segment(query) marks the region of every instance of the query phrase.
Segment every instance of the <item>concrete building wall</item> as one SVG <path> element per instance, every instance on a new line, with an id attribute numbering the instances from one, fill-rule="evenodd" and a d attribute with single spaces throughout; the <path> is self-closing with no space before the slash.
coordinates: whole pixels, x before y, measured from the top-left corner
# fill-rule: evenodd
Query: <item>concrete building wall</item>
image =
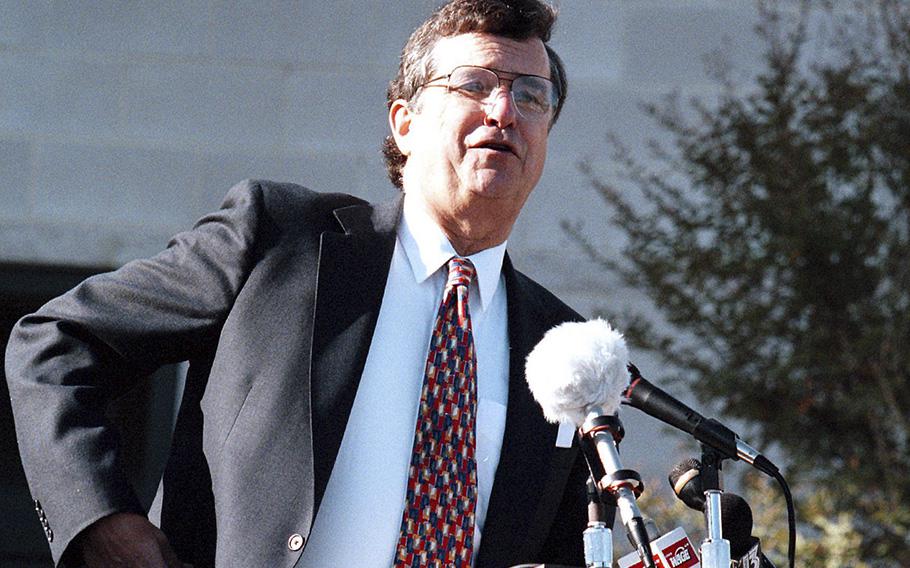
<path id="1" fill-rule="evenodd" d="M 0 1 L 0 216 L 0 261 L 113 265 L 158 251 L 170 236 L 216 206 L 230 185 L 249 176 L 299 182 L 316 190 L 348 192 L 380 200 L 395 193 L 384 173 L 378 144 L 387 131 L 384 91 L 407 35 L 437 2 L 422 0 L 395 2 L 334 1 L 56 2 L 45 0 Z M 636 106 L 675 88 L 687 94 L 710 93 L 714 87 L 705 73 L 702 56 L 721 48 L 741 70 L 754 66 L 759 45 L 751 32 L 755 17 L 752 1 L 646 1 L 564 0 L 553 44 L 565 59 L 570 74 L 570 99 L 552 135 L 547 169 L 511 239 L 510 248 L 518 265 L 556 289 L 580 310 L 587 311 L 604 297 L 600 275 L 584 269 L 586 263 L 557 227 L 561 219 L 583 220 L 594 236 L 610 235 L 595 195 L 576 166 L 580 159 L 591 160 L 609 175 L 607 132 L 612 131 L 634 147 L 659 133 Z"/>

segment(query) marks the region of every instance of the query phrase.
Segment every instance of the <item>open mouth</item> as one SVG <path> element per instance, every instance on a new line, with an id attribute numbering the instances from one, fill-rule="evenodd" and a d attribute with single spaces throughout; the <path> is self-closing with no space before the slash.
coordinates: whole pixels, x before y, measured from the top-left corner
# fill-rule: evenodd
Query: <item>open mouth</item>
<path id="1" fill-rule="evenodd" d="M 482 143 L 474 146 L 473 149 L 483 149 L 495 151 L 500 152 L 505 152 L 515 154 L 513 148 L 507 144 L 503 143 L 493 142 L 489 142 L 487 143 Z"/>

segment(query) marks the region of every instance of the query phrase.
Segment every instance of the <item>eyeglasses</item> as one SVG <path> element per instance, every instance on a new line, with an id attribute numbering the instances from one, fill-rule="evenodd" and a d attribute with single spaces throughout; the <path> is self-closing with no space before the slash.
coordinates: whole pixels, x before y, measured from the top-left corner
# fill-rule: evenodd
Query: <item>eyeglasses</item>
<path id="1" fill-rule="evenodd" d="M 508 72 L 481 67 L 464 65 L 454 68 L 451 73 L 431 79 L 419 87 L 446 87 L 448 92 L 453 92 L 463 97 L 486 105 L 495 102 L 495 92 L 503 81 L 511 83 L 509 91 L 513 102 L 521 116 L 529 120 L 541 120 L 551 118 L 558 101 L 558 90 L 553 81 L 544 77 L 533 75 L 516 75 L 511 78 L 499 76 Z M 430 84 L 445 79 L 447 84 Z"/>

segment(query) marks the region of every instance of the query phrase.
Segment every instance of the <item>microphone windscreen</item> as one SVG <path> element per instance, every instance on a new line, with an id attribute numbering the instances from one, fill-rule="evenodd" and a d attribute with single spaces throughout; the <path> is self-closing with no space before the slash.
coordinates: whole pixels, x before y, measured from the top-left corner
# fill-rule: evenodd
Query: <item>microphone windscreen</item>
<path id="1" fill-rule="evenodd" d="M 628 385 L 629 377 L 627 372 L 628 352 L 623 336 L 602 319 L 595 319 L 585 322 L 567 322 L 550 329 L 528 356 L 526 362 L 526 379 L 533 395 L 542 408 L 545 418 L 551 422 L 565 422 L 580 426 L 590 411 L 595 410 L 604 415 L 614 414 L 619 408 L 622 393 Z"/>
<path id="2" fill-rule="evenodd" d="M 753 544 L 752 532 L 753 524 L 753 516 L 751 508 L 745 500 L 735 493 L 725 492 L 721 497 L 722 537 L 729 541 L 731 546 L 731 557 L 739 558 L 747 553 L 749 549 Z"/>

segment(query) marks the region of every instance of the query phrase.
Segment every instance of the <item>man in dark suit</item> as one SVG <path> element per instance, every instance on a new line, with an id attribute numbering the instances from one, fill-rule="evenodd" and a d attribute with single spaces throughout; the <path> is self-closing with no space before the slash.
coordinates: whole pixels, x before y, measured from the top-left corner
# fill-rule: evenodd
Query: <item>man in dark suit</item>
<path id="1" fill-rule="evenodd" d="M 410 37 L 389 93 L 390 137 L 385 147 L 391 180 L 404 191 L 394 202 L 376 206 L 347 195 L 315 193 L 295 185 L 250 180 L 232 188 L 221 208 L 175 238 L 161 254 L 93 278 L 21 321 L 13 332 L 6 361 L 23 463 L 55 561 L 93 566 L 283 566 L 390 565 L 396 558 L 417 404 L 433 319 L 444 286 L 447 258 L 467 258 L 477 270 L 468 295 L 476 345 L 476 507 L 465 546 L 468 565 L 497 567 L 526 562 L 581 564 L 585 466 L 576 448 L 557 443 L 557 426 L 546 424 L 524 381 L 524 358 L 549 327 L 580 316 L 512 267 L 504 244 L 545 163 L 547 137 L 566 96 L 565 74 L 557 55 L 546 45 L 556 12 L 536 0 L 455 0 L 441 8 Z M 188 360 L 190 365 L 164 481 L 160 531 L 148 521 L 122 471 L 116 438 L 104 415 L 107 402 L 161 364 Z"/>

